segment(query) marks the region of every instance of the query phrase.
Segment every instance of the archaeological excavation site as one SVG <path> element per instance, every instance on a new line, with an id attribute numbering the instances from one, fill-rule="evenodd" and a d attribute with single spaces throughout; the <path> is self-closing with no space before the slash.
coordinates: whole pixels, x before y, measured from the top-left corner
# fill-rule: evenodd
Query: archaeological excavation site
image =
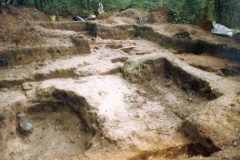
<path id="1" fill-rule="evenodd" d="M 189 24 L 176 24 L 167 22 L 166 9 L 159 7 L 156 11 L 148 12 L 132 8 L 110 15 L 87 21 L 71 21 L 51 22 L 49 16 L 39 11 L 29 8 L 20 9 L 10 6 L 4 9 L 5 13 L 0 15 L 0 160 L 178 160 L 221 160 L 240 160 L 240 41 L 234 38 L 218 36 L 198 26 Z M 39 16 L 34 16 L 31 12 L 37 12 Z M 24 21 L 16 17 L 25 17 Z"/>

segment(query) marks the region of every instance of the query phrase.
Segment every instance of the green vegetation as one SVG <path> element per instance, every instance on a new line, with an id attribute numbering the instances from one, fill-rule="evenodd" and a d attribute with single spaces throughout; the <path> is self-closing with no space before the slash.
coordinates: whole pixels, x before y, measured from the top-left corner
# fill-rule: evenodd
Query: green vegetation
<path id="1" fill-rule="evenodd" d="M 116 0 L 95 0 L 89 3 L 87 0 L 80 0 L 82 1 L 76 0 L 71 0 L 65 1 L 67 0 L 57 0 L 53 2 L 51 2 L 42 9 L 53 14 L 56 10 L 60 13 L 66 12 L 69 13 L 73 13 L 83 15 L 88 14 L 93 12 L 97 12 L 98 7 L 98 3 L 102 3 L 104 7 L 104 11 L 110 13 L 111 13 L 130 8 L 136 8 L 148 11 L 158 8 L 158 6 L 159 2 L 155 0 L 128 0 L 124 0 L 120 1 Z"/>
<path id="2" fill-rule="evenodd" d="M 240 0 L 120 0 L 93 0 L 91 3 L 87 0 L 0 0 L 1 7 L 5 3 L 9 2 L 11 4 L 16 1 L 15 5 L 23 5 L 36 8 L 48 14 L 56 14 L 56 10 L 61 16 L 72 15 L 86 16 L 90 13 L 97 13 L 98 3 L 102 3 L 104 7 L 104 12 L 111 13 L 121 11 L 130 8 L 136 8 L 147 11 L 150 11 L 157 8 L 161 6 L 174 11 L 170 16 L 170 21 L 177 23 L 190 23 L 195 24 L 202 20 L 213 20 L 226 26 L 232 28 L 240 28 Z M 0 6 L 0 14 L 2 10 Z"/>
<path id="3" fill-rule="evenodd" d="M 37 66 L 35 66 L 35 70 L 39 70 L 39 67 Z"/>
<path id="4" fill-rule="evenodd" d="M 39 14 L 37 12 L 33 12 L 32 14 L 33 16 L 37 16 Z"/>
<path id="5" fill-rule="evenodd" d="M 159 4 L 159 5 L 172 10 L 179 12 L 180 17 L 185 17 L 189 18 L 190 23 L 194 24 L 202 20 L 212 20 L 227 26 L 227 27 L 234 28 L 240 27 L 240 20 L 239 22 L 240 14 L 240 1 L 238 0 L 161 0 Z"/>
<path id="6" fill-rule="evenodd" d="M 185 24 L 186 23 L 190 23 L 190 20 L 191 19 L 187 18 L 179 12 L 176 13 L 172 12 L 169 14 L 169 20 L 174 23 L 181 23 Z"/>

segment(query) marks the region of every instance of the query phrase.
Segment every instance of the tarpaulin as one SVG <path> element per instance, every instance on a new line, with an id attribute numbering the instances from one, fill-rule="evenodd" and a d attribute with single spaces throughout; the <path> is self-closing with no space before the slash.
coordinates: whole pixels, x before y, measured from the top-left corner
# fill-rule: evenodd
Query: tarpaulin
<path id="1" fill-rule="evenodd" d="M 220 24 L 217 24 L 214 20 L 212 23 L 214 28 L 211 30 L 211 33 L 219 35 L 233 37 L 235 34 L 240 33 L 240 31 L 235 29 L 230 29 Z"/>

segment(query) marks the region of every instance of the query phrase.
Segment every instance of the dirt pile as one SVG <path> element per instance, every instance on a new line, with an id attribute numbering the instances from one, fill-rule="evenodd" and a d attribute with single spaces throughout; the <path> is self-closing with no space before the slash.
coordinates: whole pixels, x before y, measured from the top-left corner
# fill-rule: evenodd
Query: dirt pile
<path id="1" fill-rule="evenodd" d="M 119 13 L 118 15 L 117 13 L 117 16 L 122 17 L 124 17 L 137 18 L 142 17 L 143 18 L 147 16 L 149 13 L 145 11 L 139 9 L 133 8 L 129 8 L 131 9 L 128 9 Z"/>
<path id="2" fill-rule="evenodd" d="M 213 29 L 212 21 L 208 20 L 204 21 L 201 21 L 197 23 L 197 27 L 198 26 L 206 31 L 211 32 L 211 29 Z"/>
<path id="3" fill-rule="evenodd" d="M 36 25 L 35 21 L 49 21 L 50 19 L 48 16 L 41 12 L 35 9 L 31 8 L 19 8 L 13 7 L 9 5 L 4 8 L 3 13 L 4 14 L 0 14 L 0 48 L 3 49 L 19 47 L 27 45 L 35 45 L 39 43 L 44 42 L 44 39 L 41 38 L 39 34 L 36 33 Z"/>
<path id="4" fill-rule="evenodd" d="M 169 14 L 173 12 L 173 11 L 167 9 L 163 7 L 160 7 L 160 6 L 156 9 L 151 11 L 152 16 L 153 14 L 152 18 L 153 16 L 153 22 L 151 23 L 164 23 L 169 22 Z"/>
<path id="5" fill-rule="evenodd" d="M 163 14 L 166 13 L 171 12 L 171 11 L 163 7 L 160 7 L 160 5 L 157 9 L 150 11 L 153 12 L 158 12 Z"/>
<path id="6" fill-rule="evenodd" d="M 33 8 L 18 8 L 8 5 L 3 10 L 3 14 L 0 15 L 1 22 L 9 23 L 15 20 L 20 21 L 27 21 L 25 20 L 34 21 L 50 21 L 50 20 L 49 16 L 38 10 Z M 7 17 L 3 17 L 7 15 L 9 16 Z"/>
<path id="7" fill-rule="evenodd" d="M 36 34 L 36 30 L 35 25 L 31 22 L 19 22 L 19 24 L 16 20 L 16 22 L 5 25 L 0 33 L 0 46 L 2 45 L 4 49 L 7 46 L 12 48 L 24 46 L 29 45 L 35 45 L 36 43 L 40 43 L 40 35 Z M 2 44 L 1 43 L 2 41 Z"/>
<path id="8" fill-rule="evenodd" d="M 157 8 L 159 9 L 150 12 L 144 11 L 139 9 L 131 8 L 121 12 L 115 16 L 120 17 L 127 17 L 136 19 L 139 23 L 164 23 L 168 22 L 168 17 L 166 13 L 170 11 L 162 7 Z"/>
<path id="9" fill-rule="evenodd" d="M 116 15 L 118 17 L 126 17 L 134 19 L 136 19 L 138 23 L 143 23 L 147 21 L 148 21 L 149 17 L 149 12 L 143 11 L 139 9 L 131 8 L 129 9 L 128 9 L 124 11 L 123 11 Z"/>

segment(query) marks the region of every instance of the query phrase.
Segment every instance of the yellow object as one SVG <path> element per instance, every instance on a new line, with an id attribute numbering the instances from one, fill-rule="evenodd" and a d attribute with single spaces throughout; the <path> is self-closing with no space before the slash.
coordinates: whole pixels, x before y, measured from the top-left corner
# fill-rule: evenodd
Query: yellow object
<path id="1" fill-rule="evenodd" d="M 101 14 L 104 12 L 102 6 L 99 11 L 100 15 Z"/>
<path id="2" fill-rule="evenodd" d="M 55 15 L 51 15 L 49 16 L 52 22 L 55 22 L 56 20 L 56 16 Z"/>

